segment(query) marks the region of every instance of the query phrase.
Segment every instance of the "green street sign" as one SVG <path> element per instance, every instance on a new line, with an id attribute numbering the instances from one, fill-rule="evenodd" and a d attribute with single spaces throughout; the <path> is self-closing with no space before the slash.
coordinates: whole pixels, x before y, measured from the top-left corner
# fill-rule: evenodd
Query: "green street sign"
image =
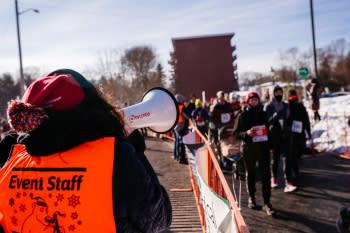
<path id="1" fill-rule="evenodd" d="M 299 77 L 302 79 L 307 79 L 309 73 L 308 68 L 304 67 L 301 67 L 299 70 Z"/>

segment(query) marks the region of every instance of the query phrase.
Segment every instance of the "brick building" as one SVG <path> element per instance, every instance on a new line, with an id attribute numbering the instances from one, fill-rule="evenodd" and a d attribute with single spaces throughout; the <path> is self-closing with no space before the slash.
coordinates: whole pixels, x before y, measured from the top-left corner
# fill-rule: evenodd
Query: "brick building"
<path id="1" fill-rule="evenodd" d="M 228 92 L 234 90 L 238 90 L 237 71 L 236 72 L 237 66 L 233 64 L 237 57 L 234 55 L 235 47 L 231 45 L 231 40 L 235 34 L 232 33 L 228 34 L 180 38 L 173 38 L 172 40 L 174 51 L 172 55 L 173 59 L 175 76 L 175 91 L 189 97 L 193 92 L 197 97 L 201 96 L 202 91 L 206 91 L 206 97 L 208 100 L 210 96 L 215 96 L 216 91 L 221 90 Z"/>

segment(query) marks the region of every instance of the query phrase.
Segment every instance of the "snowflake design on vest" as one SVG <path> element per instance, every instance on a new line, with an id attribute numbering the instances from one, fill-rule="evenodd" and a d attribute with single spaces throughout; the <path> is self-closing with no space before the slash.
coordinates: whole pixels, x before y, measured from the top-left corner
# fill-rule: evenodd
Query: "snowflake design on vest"
<path id="1" fill-rule="evenodd" d="M 21 212 L 25 212 L 27 209 L 25 204 L 21 204 L 19 207 L 19 209 Z"/>
<path id="2" fill-rule="evenodd" d="M 60 202 L 64 200 L 64 195 L 63 194 L 59 194 L 56 196 L 57 202 Z"/>
<path id="3" fill-rule="evenodd" d="M 77 212 L 73 212 L 71 215 L 71 218 L 74 220 L 78 218 L 78 213 Z"/>
<path id="4" fill-rule="evenodd" d="M 74 231 L 75 229 L 75 225 L 69 225 L 68 229 L 70 230 L 68 231 Z"/>
<path id="5" fill-rule="evenodd" d="M 80 197 L 73 194 L 71 194 L 73 195 L 68 198 L 68 205 L 73 207 L 74 208 L 78 205 L 80 205 Z"/>

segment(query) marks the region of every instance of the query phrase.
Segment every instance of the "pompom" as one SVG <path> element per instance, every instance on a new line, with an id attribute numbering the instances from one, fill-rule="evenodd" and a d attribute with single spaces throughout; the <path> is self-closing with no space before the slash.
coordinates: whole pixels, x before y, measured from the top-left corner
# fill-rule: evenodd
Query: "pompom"
<path id="1" fill-rule="evenodd" d="M 9 121 L 10 126 L 17 132 L 20 133 L 27 133 L 39 127 L 42 123 L 47 117 L 46 113 L 44 109 L 40 107 L 36 107 L 32 105 L 21 102 L 14 100 L 12 100 L 8 103 L 7 114 Z"/>

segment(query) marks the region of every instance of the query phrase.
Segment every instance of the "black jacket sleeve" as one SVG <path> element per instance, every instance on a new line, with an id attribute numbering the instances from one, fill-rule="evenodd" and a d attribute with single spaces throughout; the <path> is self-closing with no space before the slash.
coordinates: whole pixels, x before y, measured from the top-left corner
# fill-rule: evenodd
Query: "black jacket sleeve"
<path id="1" fill-rule="evenodd" d="M 171 222 L 172 212 L 170 201 L 165 189 L 161 186 L 153 169 L 143 153 L 136 152 L 132 146 L 125 142 L 116 142 L 116 152 L 115 157 L 113 189 L 114 195 L 114 207 L 118 232 L 133 233 L 139 232 L 148 233 L 159 232 L 168 228 Z"/>
<path id="2" fill-rule="evenodd" d="M 238 117 L 237 123 L 234 126 L 234 131 L 236 135 L 236 138 L 242 140 L 246 142 L 250 142 L 252 139 L 247 133 L 248 128 L 245 121 L 245 117 L 246 113 L 244 112 L 242 112 Z"/>
<path id="3" fill-rule="evenodd" d="M 311 129 L 309 117 L 306 109 L 304 106 L 304 105 L 301 104 L 301 109 L 303 116 L 303 122 L 304 128 L 307 132 L 310 137 L 311 137 Z"/>
<path id="4" fill-rule="evenodd" d="M 10 154 L 12 150 L 13 145 L 17 143 L 17 141 L 18 135 L 15 133 L 9 133 L 5 135 L 5 136 L 0 142 L 0 167 L 4 167 L 2 166 L 6 163 L 10 156 Z"/>

